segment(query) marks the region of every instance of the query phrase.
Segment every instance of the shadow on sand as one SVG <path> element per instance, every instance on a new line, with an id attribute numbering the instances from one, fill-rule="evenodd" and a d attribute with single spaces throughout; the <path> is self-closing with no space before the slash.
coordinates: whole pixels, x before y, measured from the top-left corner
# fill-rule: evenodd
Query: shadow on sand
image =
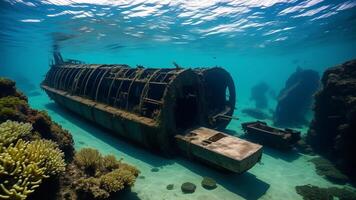
<path id="1" fill-rule="evenodd" d="M 270 186 L 270 185 L 257 178 L 256 176 L 248 172 L 241 174 L 236 174 L 232 173 L 224 172 L 207 167 L 206 167 L 199 163 L 192 163 L 193 161 L 188 160 L 179 158 L 175 161 L 181 165 L 182 165 L 195 173 L 205 177 L 205 176 L 213 178 L 220 185 L 231 192 L 237 194 L 245 199 L 250 200 L 256 200 L 262 197 L 266 193 Z"/>
<path id="2" fill-rule="evenodd" d="M 193 161 L 189 161 L 180 157 L 174 159 L 168 159 L 162 156 L 156 155 L 146 149 L 142 148 L 136 147 L 131 143 L 126 140 L 115 138 L 112 134 L 108 134 L 110 131 L 105 130 L 96 126 L 90 124 L 90 122 L 81 118 L 75 114 L 53 103 L 49 103 L 44 106 L 50 110 L 56 113 L 77 126 L 86 131 L 98 139 L 121 151 L 137 159 L 147 163 L 155 167 L 162 167 L 173 164 L 175 162 L 202 176 L 208 176 L 214 178 L 217 182 L 220 185 L 226 189 L 248 200 L 257 200 L 266 193 L 270 185 L 260 180 L 255 176 L 247 172 L 240 175 L 221 172 L 205 166 L 199 163 L 193 163 Z M 134 200 L 138 200 L 137 194 L 128 192 L 123 194 L 125 198 L 123 199 Z"/>

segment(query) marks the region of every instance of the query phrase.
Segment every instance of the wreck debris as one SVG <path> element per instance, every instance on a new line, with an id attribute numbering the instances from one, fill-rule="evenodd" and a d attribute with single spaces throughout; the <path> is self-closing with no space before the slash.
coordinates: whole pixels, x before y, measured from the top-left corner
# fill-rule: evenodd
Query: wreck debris
<path id="1" fill-rule="evenodd" d="M 243 129 L 248 136 L 255 141 L 264 145 L 269 145 L 269 146 L 284 150 L 289 149 L 296 143 L 301 139 L 300 132 L 292 130 L 293 129 L 287 129 L 283 130 L 268 126 L 267 123 L 259 121 L 255 121 L 257 122 L 253 122 L 243 123 L 242 126 Z"/>
<path id="2" fill-rule="evenodd" d="M 152 149 L 157 150 L 165 154 L 170 154 L 175 152 L 176 141 L 185 141 L 184 136 L 191 128 L 203 126 L 208 127 L 203 132 L 218 134 L 209 128 L 223 129 L 230 123 L 235 106 L 235 87 L 230 74 L 220 67 L 191 69 L 173 68 L 132 68 L 127 65 L 116 65 L 78 64 L 66 61 L 53 64 L 41 86 L 51 98 L 61 105 L 91 121 L 95 122 L 103 127 L 113 131 L 117 134 Z M 251 143 L 242 152 L 238 152 L 242 147 L 238 146 L 249 142 L 226 135 L 227 138 L 215 143 L 221 145 L 216 151 L 206 146 L 201 148 L 208 154 L 216 154 L 225 159 L 225 163 L 215 163 L 213 158 L 204 157 L 198 152 L 195 157 L 204 160 L 211 164 L 217 164 L 221 167 L 240 173 L 252 167 L 260 158 L 262 153 L 261 146 Z M 233 157 L 229 158 L 227 151 L 240 155 L 243 159 Z M 226 147 L 224 140 L 234 142 L 234 147 Z M 229 163 L 242 163 L 231 168 Z M 248 161 L 248 165 L 243 164 Z M 189 152 L 193 154 L 197 152 Z"/>
<path id="3" fill-rule="evenodd" d="M 189 157 L 195 158 L 212 166 L 238 173 L 243 173 L 255 165 L 261 159 L 262 153 L 262 146 L 223 133 L 218 131 L 202 127 L 197 128 L 192 130 L 188 130 L 186 134 L 182 135 L 176 135 L 177 144 L 181 151 L 185 153 Z"/>

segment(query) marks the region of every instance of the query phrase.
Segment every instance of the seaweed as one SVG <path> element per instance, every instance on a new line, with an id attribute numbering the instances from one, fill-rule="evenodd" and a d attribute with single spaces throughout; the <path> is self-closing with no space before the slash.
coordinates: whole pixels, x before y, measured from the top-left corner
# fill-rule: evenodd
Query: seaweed
<path id="1" fill-rule="evenodd" d="M 347 176 L 345 175 L 334 166 L 329 160 L 319 157 L 318 157 L 310 160 L 310 162 L 314 163 L 316 170 L 317 174 L 324 177 L 330 181 L 339 184 L 344 184 L 349 181 Z"/>
<path id="2" fill-rule="evenodd" d="M 335 196 L 338 199 L 343 200 L 355 200 L 356 198 L 356 192 L 345 187 L 343 188 L 332 187 L 326 188 L 321 188 L 316 186 L 310 185 L 304 185 L 302 186 L 296 186 L 295 188 L 297 193 L 302 196 L 304 200 L 331 200 L 336 199 Z"/>

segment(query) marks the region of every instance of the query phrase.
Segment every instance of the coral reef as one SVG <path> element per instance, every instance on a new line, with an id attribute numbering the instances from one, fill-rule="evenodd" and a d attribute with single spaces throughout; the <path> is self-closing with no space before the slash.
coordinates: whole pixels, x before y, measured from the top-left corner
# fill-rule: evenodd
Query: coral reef
<path id="1" fill-rule="evenodd" d="M 35 188 L 39 187 L 43 179 L 53 175 L 57 175 L 65 170 L 65 164 L 63 158 L 63 153 L 58 149 L 56 144 L 47 140 L 38 140 L 27 142 L 20 139 L 15 144 L 11 144 L 7 147 L 3 147 L 0 153 L 0 198 L 19 199 L 26 199 L 28 195 L 34 192 Z"/>
<path id="2" fill-rule="evenodd" d="M 344 63 L 344 64 L 331 68 L 325 71 L 322 78 L 322 89 L 315 95 L 314 118 L 311 124 L 307 137 L 307 141 L 315 151 L 327 157 L 340 169 L 347 175 L 355 181 L 356 179 L 356 158 L 353 153 L 356 152 L 356 145 L 355 147 L 356 136 L 355 132 L 356 128 L 356 60 L 352 60 Z"/>
<path id="3" fill-rule="evenodd" d="M 0 78 L 0 172 L 0 199 L 88 199 L 109 199 L 114 194 L 133 185 L 139 172 L 135 167 L 123 163 L 112 155 L 102 156 L 97 150 L 89 149 L 84 149 L 74 156 L 73 140 L 71 134 L 65 130 L 58 124 L 52 121 L 46 112 L 34 110 L 29 107 L 26 97 L 16 90 L 15 82 L 7 79 Z"/>
<path id="4" fill-rule="evenodd" d="M 306 115 L 307 112 L 312 105 L 313 95 L 319 87 L 319 75 L 317 71 L 311 70 L 303 70 L 299 68 L 287 79 L 285 87 L 281 91 L 278 98 L 278 103 L 274 115 L 274 124 L 278 126 L 291 127 L 295 127 L 307 124 Z"/>
<path id="5" fill-rule="evenodd" d="M 98 150 L 89 148 L 84 148 L 76 154 L 74 158 L 74 162 L 80 167 L 88 174 L 92 176 L 96 174 L 97 172 L 101 170 L 103 161 L 102 155 L 100 154 Z"/>
<path id="6" fill-rule="evenodd" d="M 33 125 L 34 132 L 39 132 L 39 137 L 42 138 L 52 140 L 57 143 L 59 147 L 65 154 L 65 159 L 69 160 L 73 157 L 74 153 L 73 141 L 72 137 L 69 132 L 61 128 L 61 126 L 51 120 L 51 118 L 44 112 L 31 109 L 28 104 L 27 99 L 22 93 L 18 92 L 15 86 L 15 82 L 8 79 L 0 78 L 0 88 L 3 90 L 0 90 L 0 123 L 9 120 L 23 122 L 27 122 Z M 38 138 L 38 135 L 35 134 L 31 136 Z"/>
<path id="7" fill-rule="evenodd" d="M 26 121 L 26 115 L 28 111 L 28 108 L 27 101 L 23 100 L 18 97 L 10 96 L 5 96 L 7 97 L 0 98 L 0 122 L 3 122 L 7 120 L 22 121 Z"/>
<path id="8" fill-rule="evenodd" d="M 302 196 L 304 200 L 331 200 L 335 199 L 346 200 L 355 200 L 356 198 L 356 192 L 350 189 L 346 188 L 339 188 L 335 187 L 325 188 L 320 188 L 316 186 L 310 185 L 305 185 L 301 186 L 296 186 L 296 190 L 298 194 Z"/>
<path id="9" fill-rule="evenodd" d="M 9 145 L 20 138 L 21 138 L 27 135 L 31 132 L 32 128 L 32 125 L 28 123 L 21 123 L 8 120 L 7 121 L 0 124 L 0 148 L 4 147 Z"/>
<path id="10" fill-rule="evenodd" d="M 75 156 L 74 162 L 79 169 L 83 169 L 82 174 L 78 180 L 73 185 L 75 189 L 78 196 L 82 199 L 107 199 L 111 196 L 119 191 L 123 190 L 126 186 L 131 187 L 134 183 L 139 173 L 139 171 L 134 167 L 117 160 L 115 159 L 114 155 L 102 156 L 97 150 L 88 148 L 84 148 L 78 152 Z"/>
<path id="11" fill-rule="evenodd" d="M 267 91 L 268 93 L 269 87 L 266 82 L 260 82 L 251 88 L 251 93 L 250 100 L 254 101 L 255 103 L 255 107 L 259 109 L 263 109 L 267 108 L 268 104 L 268 100 L 266 95 Z"/>

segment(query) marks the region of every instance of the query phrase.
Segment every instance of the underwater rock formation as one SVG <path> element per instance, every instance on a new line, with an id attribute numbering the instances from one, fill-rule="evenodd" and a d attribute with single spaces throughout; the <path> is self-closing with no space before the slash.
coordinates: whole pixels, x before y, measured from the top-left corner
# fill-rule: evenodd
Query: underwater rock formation
<path id="1" fill-rule="evenodd" d="M 251 93 L 250 100 L 254 101 L 255 103 L 255 107 L 259 109 L 263 109 L 267 108 L 268 104 L 268 100 L 266 95 L 267 91 L 268 93 L 269 87 L 266 82 L 260 82 L 251 88 Z"/>
<path id="2" fill-rule="evenodd" d="M 186 182 L 182 184 L 181 187 L 182 192 L 186 194 L 194 193 L 196 189 L 196 185 L 194 183 L 188 182 Z"/>
<path id="3" fill-rule="evenodd" d="M 355 132 L 356 128 L 356 60 L 352 60 L 335 67 L 330 68 L 324 72 L 322 79 L 322 89 L 315 95 L 314 118 L 311 124 L 307 137 L 307 141 L 313 148 L 317 152 L 331 159 L 345 174 L 350 176 L 354 180 L 356 180 L 356 158 L 354 154 L 356 151 L 356 136 Z"/>
<path id="4" fill-rule="evenodd" d="M 212 178 L 208 177 L 204 177 L 201 183 L 202 187 L 206 189 L 211 190 L 215 189 L 217 186 L 216 181 Z"/>
<path id="5" fill-rule="evenodd" d="M 312 105 L 313 95 L 319 87 L 319 75 L 317 71 L 311 70 L 303 70 L 299 68 L 287 79 L 285 86 L 281 91 L 278 98 L 278 103 L 274 115 L 274 124 L 278 126 L 290 127 L 294 127 L 307 124 L 306 116 L 305 116 L 307 112 Z"/>
<path id="6" fill-rule="evenodd" d="M 356 198 L 356 192 L 351 190 L 347 188 L 339 188 L 335 187 L 325 188 L 320 188 L 316 186 L 310 185 L 305 185 L 301 186 L 296 186 L 296 190 L 298 194 L 302 196 L 304 200 L 332 200 L 336 199 L 345 200 L 355 200 Z"/>
<path id="7" fill-rule="evenodd" d="M 19 97 L 20 99 L 25 100 L 27 101 L 27 97 L 22 93 L 18 91 L 17 90 L 15 86 L 15 82 L 9 79 L 4 78 L 0 77 L 0 98 L 4 97 L 9 96 Z"/>

